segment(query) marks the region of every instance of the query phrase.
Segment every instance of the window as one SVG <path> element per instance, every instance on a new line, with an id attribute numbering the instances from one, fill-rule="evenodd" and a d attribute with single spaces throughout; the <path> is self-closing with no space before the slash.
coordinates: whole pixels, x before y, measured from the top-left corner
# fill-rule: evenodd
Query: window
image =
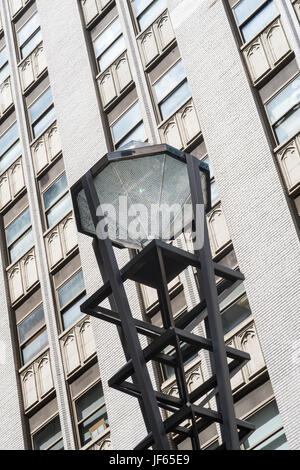
<path id="1" fill-rule="evenodd" d="M 28 207 L 24 212 L 20 215 L 5 229 L 6 239 L 8 250 L 10 263 L 13 263 L 29 250 L 33 245 L 34 242 L 32 229 L 31 224 L 31 219 L 29 209 Z"/>
<path id="2" fill-rule="evenodd" d="M 21 59 L 27 57 L 38 45 L 42 40 L 42 36 L 40 26 L 40 19 L 37 11 L 17 33 L 18 42 L 20 50 L 20 55 Z"/>
<path id="3" fill-rule="evenodd" d="M 241 323 L 250 316 L 251 316 L 251 312 L 247 296 L 244 295 L 238 299 L 234 301 L 234 303 L 221 312 L 222 318 L 223 330 L 225 335 L 230 331 Z M 234 292 L 235 296 L 238 292 Z M 226 299 L 228 302 L 229 298 Z"/>
<path id="4" fill-rule="evenodd" d="M 0 174 L 1 174 L 8 169 L 21 154 L 21 145 L 19 140 L 18 127 L 16 122 L 0 139 Z"/>
<path id="5" fill-rule="evenodd" d="M 145 29 L 154 22 L 163 11 L 167 8 L 167 4 L 166 0 L 133 0 L 133 7 L 137 20 L 138 25 L 140 30 L 141 31 Z"/>
<path id="6" fill-rule="evenodd" d="M 33 435 L 33 446 L 34 450 L 62 450 L 64 449 L 60 423 L 59 417 L 58 416 L 52 420 L 39 431 Z"/>
<path id="7" fill-rule="evenodd" d="M 111 65 L 121 54 L 126 48 L 124 38 L 122 33 L 121 26 L 119 18 L 116 18 L 96 39 L 94 42 L 94 49 L 100 73 L 101 72 Z"/>
<path id="8" fill-rule="evenodd" d="M 273 0 L 269 1 L 263 0 L 241 0 L 235 8 L 234 6 L 234 13 L 237 23 L 238 24 L 244 41 L 247 42 L 253 38 L 260 32 L 278 15 L 278 11 Z"/>
<path id="9" fill-rule="evenodd" d="M 160 113 L 161 120 L 164 120 L 175 112 L 191 95 L 189 87 L 184 69 L 182 60 L 180 60 L 167 71 L 163 77 L 158 80 L 153 86 Z"/>
<path id="10" fill-rule="evenodd" d="M 59 307 L 61 312 L 63 327 L 65 329 L 69 328 L 73 324 L 83 315 L 80 309 L 80 305 L 84 302 L 85 298 L 85 289 L 83 275 L 81 270 L 73 276 L 58 289 L 58 299 Z"/>
<path id="11" fill-rule="evenodd" d="M 5 46 L 0 52 L 0 84 L 1 84 L 9 77 L 10 73 L 9 68 L 7 50 Z"/>
<path id="12" fill-rule="evenodd" d="M 37 308 L 18 324 L 17 328 L 22 359 L 23 364 L 27 364 L 33 358 L 48 345 L 48 338 L 45 324 L 44 311 L 42 305 Z"/>
<path id="13" fill-rule="evenodd" d="M 116 148 L 119 148 L 131 141 L 131 140 L 144 141 L 146 140 L 146 136 L 144 126 L 142 119 L 140 108 L 137 101 L 133 106 L 126 111 L 111 127 L 114 141 Z"/>
<path id="14" fill-rule="evenodd" d="M 48 88 L 29 108 L 29 113 L 30 121 L 32 129 L 33 137 L 35 138 L 42 134 L 50 125 L 56 118 L 52 95 L 51 88 Z"/>
<path id="15" fill-rule="evenodd" d="M 77 418 L 77 422 L 81 446 L 83 446 L 93 439 L 94 439 L 104 431 L 108 426 L 108 419 L 104 399 L 103 391 L 101 382 L 99 382 L 88 391 L 75 401 L 75 405 Z"/>
<path id="16" fill-rule="evenodd" d="M 249 422 L 255 425 L 256 429 L 244 444 L 246 449 L 259 450 L 288 450 L 287 442 L 278 408 L 275 401 L 273 401 L 251 416 L 246 419 Z"/>
<path id="17" fill-rule="evenodd" d="M 43 193 L 43 200 L 47 223 L 48 228 L 50 228 L 56 224 L 60 220 L 70 211 L 72 207 L 70 195 L 68 189 L 67 179 L 65 172 Z"/>
<path id="18" fill-rule="evenodd" d="M 211 185 L 211 202 L 212 208 L 220 199 L 218 188 L 215 180 L 214 173 L 213 169 L 208 156 L 204 158 L 203 161 L 208 164 L 210 169 Z"/>
<path id="19" fill-rule="evenodd" d="M 280 144 L 300 130 L 300 76 L 298 76 L 287 85 L 274 97 L 271 100 L 266 106 L 267 113 L 278 142 Z"/>
<path id="20" fill-rule="evenodd" d="M 173 367 L 165 364 L 162 365 L 163 378 L 165 381 L 172 377 L 175 373 L 175 371 Z M 165 350 L 164 349 L 164 354 L 166 354 L 172 358 L 176 357 L 176 355 L 175 351 L 173 347 L 170 347 Z M 192 362 L 198 355 L 199 354 L 195 353 L 184 362 L 184 366 L 185 366 Z M 184 343 L 183 342 L 181 347 L 183 354 L 184 352 L 188 346 L 188 344 Z"/>

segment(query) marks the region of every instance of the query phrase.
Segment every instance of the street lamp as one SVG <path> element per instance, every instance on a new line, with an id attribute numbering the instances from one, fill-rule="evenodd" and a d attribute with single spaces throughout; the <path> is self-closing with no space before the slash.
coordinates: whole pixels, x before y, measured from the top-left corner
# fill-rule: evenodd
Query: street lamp
<path id="1" fill-rule="evenodd" d="M 78 231 L 94 238 L 93 246 L 104 283 L 81 307 L 82 312 L 117 325 L 127 363 L 109 381 L 110 386 L 138 399 L 148 433 L 135 449 L 169 449 L 168 433 L 175 433 L 180 441 L 191 437 L 193 449 L 200 449 L 199 433 L 213 423 L 220 424 L 222 439 L 221 449 L 237 450 L 253 429 L 252 425 L 235 418 L 230 380 L 251 358 L 247 353 L 225 346 L 215 276 L 222 277 L 226 287 L 244 278 L 242 274 L 213 262 L 204 212 L 210 210 L 210 176 L 208 166 L 191 156 L 166 145 L 149 145 L 131 142 L 127 147 L 106 155 L 83 176 L 71 189 Z M 133 318 L 124 285 L 128 279 L 156 289 L 162 320 L 162 328 Z M 200 297 L 200 303 L 174 321 L 167 284 L 190 266 L 197 272 Z M 185 378 L 184 364 L 201 349 L 208 351 L 211 361 L 212 377 L 192 392 L 188 390 Z M 149 360 L 174 368 L 177 382 L 179 397 L 171 397 L 154 389 L 147 368 Z M 126 223 L 128 218 L 118 213 L 120 198 L 126 198 L 129 204 L 143 205 L 147 214 L 155 204 L 162 222 L 149 231 L 149 220 L 139 214 L 133 227 L 139 226 L 138 233 Z M 182 233 L 187 227 L 194 229 L 194 254 L 175 247 L 170 242 Z M 139 253 L 119 271 L 113 247 L 136 247 Z M 204 321 L 207 336 L 203 338 L 192 332 L 195 323 Z M 142 349 L 138 334 L 148 337 L 150 345 Z M 214 396 L 216 400 L 217 411 L 205 406 Z M 163 422 L 159 407 L 169 412 L 169 417 Z M 111 309 L 103 308 L 102 303 L 109 298 Z M 167 354 L 166 349 L 171 346 L 175 349 L 173 354 Z M 171 217 L 168 208 L 175 205 Z M 105 210 L 108 206 L 114 209 L 107 214 Z M 186 216 L 182 217 L 183 210 L 187 208 Z M 202 236 L 199 242 L 199 226 Z"/>

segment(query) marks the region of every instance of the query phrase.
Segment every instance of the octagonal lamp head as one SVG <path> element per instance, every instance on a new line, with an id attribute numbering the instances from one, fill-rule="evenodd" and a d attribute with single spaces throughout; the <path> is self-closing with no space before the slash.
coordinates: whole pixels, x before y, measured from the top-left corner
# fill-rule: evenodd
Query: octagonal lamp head
<path id="1" fill-rule="evenodd" d="M 131 142 L 120 150 L 106 155 L 87 172 L 71 189 L 78 231 L 93 237 L 97 237 L 97 223 L 102 212 L 106 217 L 107 227 L 109 237 L 116 246 L 141 249 L 154 238 L 165 240 L 176 238 L 193 219 L 193 211 L 185 208 L 191 207 L 191 190 L 187 167 L 186 154 L 168 145 L 150 145 L 138 142 Z M 202 193 L 206 211 L 210 210 L 210 174 L 208 165 L 196 159 L 201 176 Z M 187 210 L 183 218 L 183 210 Z"/>

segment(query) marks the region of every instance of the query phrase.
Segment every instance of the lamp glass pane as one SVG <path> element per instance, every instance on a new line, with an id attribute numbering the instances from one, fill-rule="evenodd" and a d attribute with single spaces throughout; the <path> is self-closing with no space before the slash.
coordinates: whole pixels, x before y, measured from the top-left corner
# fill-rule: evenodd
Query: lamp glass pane
<path id="1" fill-rule="evenodd" d="M 94 182 L 103 210 L 107 217 L 110 238 L 130 246 L 141 248 L 154 238 L 170 239 L 169 233 L 174 235 L 183 228 L 180 218 L 183 205 L 189 201 L 190 191 L 186 164 L 165 154 L 151 155 L 144 157 L 111 162 L 104 170 L 95 177 Z M 161 211 L 160 224 L 150 223 L 154 220 L 158 221 L 158 215 L 155 211 L 155 205 Z M 126 197 L 127 206 L 121 207 L 120 197 Z M 108 203 L 116 210 L 110 210 Z M 128 218 L 125 216 L 128 209 Z"/>

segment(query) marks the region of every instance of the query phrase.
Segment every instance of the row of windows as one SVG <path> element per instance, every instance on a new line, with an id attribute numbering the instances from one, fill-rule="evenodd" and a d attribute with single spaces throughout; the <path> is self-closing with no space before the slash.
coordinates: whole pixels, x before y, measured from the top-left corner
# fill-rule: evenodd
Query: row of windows
<path id="1" fill-rule="evenodd" d="M 298 75 L 280 88 L 271 98 L 264 102 L 266 112 L 275 140 L 279 145 L 294 135 L 300 128 L 299 122 L 300 112 L 300 76 Z M 279 16 L 279 12 L 275 4 L 274 0 L 239 0 L 233 7 L 234 16 L 241 35 L 242 41 L 247 42 L 263 31 L 266 26 Z"/>
<path id="2" fill-rule="evenodd" d="M 191 94 L 183 64 L 180 58 L 176 58 L 173 63 L 166 68 L 153 80 L 149 73 L 149 83 L 154 105 L 159 123 L 165 120 L 174 114 L 191 96 Z M 91 32 L 92 41 L 97 65 L 98 72 L 103 74 L 126 50 L 125 42 L 116 8 L 114 7 L 105 17 L 100 19 L 99 23 L 95 26 Z M 112 120 L 108 118 L 110 125 L 112 137 L 115 148 L 119 148 L 126 144 L 131 140 L 135 140 L 146 141 L 146 136 L 140 106 L 137 99 L 133 99 L 132 104 L 124 109 L 125 106 L 118 104 L 120 111 Z M 138 31 L 147 27 L 166 9 L 166 2 L 162 0 L 148 1 L 132 1 L 132 11 L 134 16 L 137 20 L 139 26 Z"/>
<path id="3" fill-rule="evenodd" d="M 76 423 L 81 448 L 104 432 L 108 427 L 108 420 L 101 381 L 99 381 L 74 400 L 74 407 Z M 63 450 L 63 441 L 59 416 L 57 415 L 39 430 L 33 433 L 32 440 L 34 450 Z"/>
<path id="4" fill-rule="evenodd" d="M 37 287 L 15 308 L 16 330 L 20 362 L 23 371 L 49 347 L 45 315 L 40 289 Z M 76 324 L 83 315 L 80 310 L 80 304 L 85 300 L 85 287 L 79 257 L 75 252 L 69 258 L 62 268 L 51 277 L 58 317 L 57 322 L 59 331 L 63 332 Z M 41 174 L 37 180 L 37 186 L 44 228 L 47 232 L 71 212 L 72 207 L 66 175 L 61 155 L 50 165 L 46 173 Z M 78 445 L 83 446 L 103 432 L 108 426 L 108 421 L 101 382 L 99 380 L 91 386 L 87 383 L 84 391 L 72 398 L 73 413 L 74 421 L 78 436 Z M 26 194 L 6 210 L 3 216 L 4 226 L 4 234 L 7 250 L 8 264 L 16 263 L 35 244 L 29 207 Z M 47 78 L 37 84 L 24 98 L 27 110 L 28 123 L 32 140 L 38 139 L 56 120 L 52 94 Z M 44 400 L 43 407 L 34 413 L 29 419 L 32 447 L 37 450 L 63 450 L 63 443 L 60 420 L 57 412 L 48 411 L 48 402 Z M 19 59 L 22 60 L 29 56 L 42 40 L 39 15 L 33 3 L 25 13 L 26 19 L 20 18 L 14 24 Z M 0 138 L 0 174 L 6 171 L 21 155 L 18 125 L 14 122 Z M 4 81 L 9 75 L 7 52 L 4 47 L 0 52 L 0 82 Z M 110 53 L 106 55 L 103 49 L 100 62 L 102 67 Z M 31 422 L 41 421 L 38 427 L 32 428 Z M 42 419 L 38 418 L 41 413 Z"/>

